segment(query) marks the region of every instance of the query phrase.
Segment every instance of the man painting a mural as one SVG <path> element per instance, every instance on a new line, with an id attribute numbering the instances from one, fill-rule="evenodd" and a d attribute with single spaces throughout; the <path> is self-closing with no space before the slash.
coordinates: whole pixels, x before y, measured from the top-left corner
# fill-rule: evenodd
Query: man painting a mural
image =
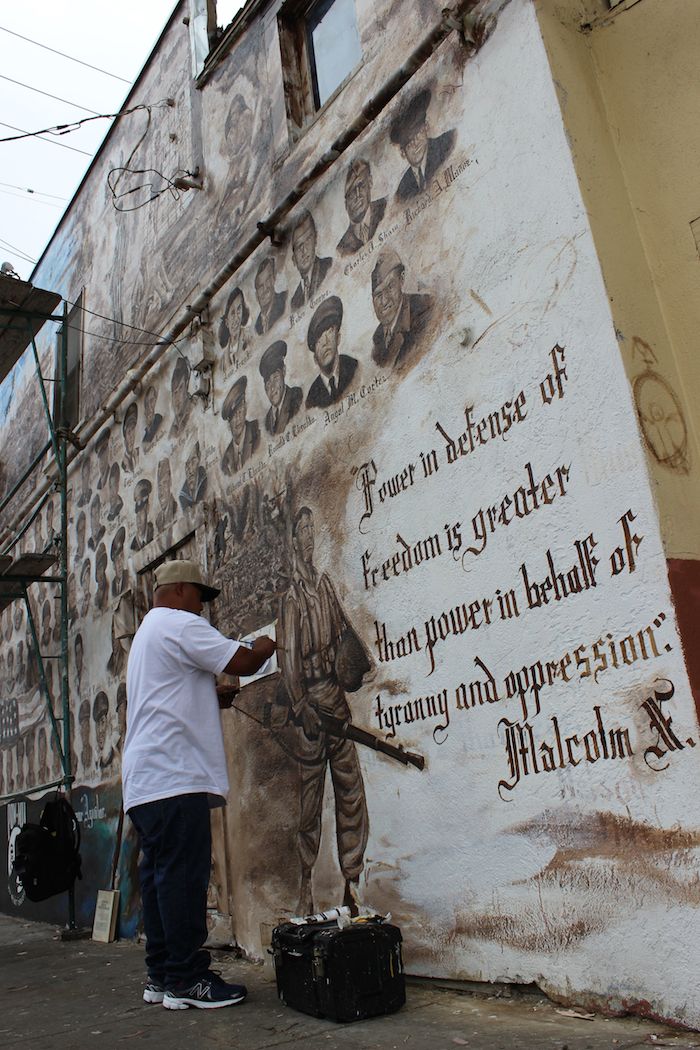
<path id="1" fill-rule="evenodd" d="M 145 932 L 148 979 L 142 998 L 148 1003 L 161 1003 L 169 1009 L 226 1007 L 244 1001 L 246 987 L 227 983 L 209 969 L 210 955 L 203 947 L 207 934 L 207 892 L 211 869 L 211 832 L 209 808 L 225 805 L 229 787 L 219 709 L 231 705 L 232 689 L 215 685 L 217 674 L 252 675 L 275 653 L 275 642 L 260 636 L 249 648 L 222 635 L 201 616 L 204 603 L 213 601 L 221 591 L 204 582 L 199 566 L 189 560 L 164 562 L 155 572 L 154 604 L 136 633 L 129 656 L 127 675 L 129 714 L 122 766 L 124 808 L 138 832 L 143 856 L 139 868 Z"/>
<path id="2" fill-rule="evenodd" d="M 294 567 L 290 587 L 282 602 L 278 632 L 279 660 L 292 718 L 299 728 L 300 790 L 301 811 L 298 835 L 301 881 L 297 914 L 311 914 L 314 910 L 312 872 L 320 849 L 322 805 L 327 765 L 330 769 L 334 792 L 338 857 L 345 884 L 343 903 L 357 913 L 356 887 L 363 868 L 369 825 L 363 778 L 355 744 L 351 739 L 327 736 L 322 727 L 322 714 L 331 715 L 345 723 L 352 719 L 345 691 L 355 691 L 372 668 L 371 660 L 352 628 L 331 580 L 325 572 L 319 573 L 314 564 L 315 534 L 313 511 L 305 505 L 295 513 L 292 529 Z"/>

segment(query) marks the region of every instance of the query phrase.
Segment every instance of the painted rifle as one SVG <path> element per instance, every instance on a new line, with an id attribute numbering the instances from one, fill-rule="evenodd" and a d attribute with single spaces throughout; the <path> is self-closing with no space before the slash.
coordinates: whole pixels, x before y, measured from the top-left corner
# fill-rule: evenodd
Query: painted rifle
<path id="1" fill-rule="evenodd" d="M 320 708 L 318 712 L 322 727 L 328 736 L 343 739 L 348 739 L 365 746 L 372 748 L 405 765 L 410 764 L 423 771 L 425 764 L 424 756 L 406 750 L 399 745 L 393 745 L 381 737 L 367 730 L 362 729 Z"/>

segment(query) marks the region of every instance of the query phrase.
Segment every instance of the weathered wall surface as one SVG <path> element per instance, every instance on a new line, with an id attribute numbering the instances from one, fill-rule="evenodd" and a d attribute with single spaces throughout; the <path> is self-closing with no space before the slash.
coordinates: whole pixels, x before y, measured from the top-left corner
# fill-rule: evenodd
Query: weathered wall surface
<path id="1" fill-rule="evenodd" d="M 634 406 L 534 10 L 525 0 L 512 0 L 484 47 L 468 63 L 457 39 L 448 40 L 299 206 L 281 247 L 262 246 L 216 295 L 210 313 L 216 360 L 210 401 L 186 395 L 180 353 L 168 352 L 119 417 L 82 456 L 89 468 L 73 482 L 73 647 L 80 633 L 82 662 L 73 663 L 78 783 L 107 794 L 117 785 L 126 652 L 157 560 L 173 548 L 200 558 L 224 589 L 211 617 L 222 630 L 240 635 L 277 623 L 280 673 L 242 689 L 239 710 L 223 714 L 233 791 L 217 849 L 214 896 L 246 951 L 260 952 L 260 925 L 310 902 L 319 907 L 339 902 L 348 881 L 361 901 L 393 916 L 403 929 L 412 972 L 487 980 L 535 981 L 562 998 L 648 1010 L 697 1026 L 700 1012 L 691 954 L 697 939 L 699 834 L 692 804 L 698 769 L 698 727 L 675 622 L 661 538 Z M 165 282 L 203 287 L 220 228 L 191 223 L 202 198 L 191 198 L 168 242 L 168 265 L 136 229 L 122 257 L 148 257 L 148 267 L 122 285 L 123 309 L 139 310 L 152 291 L 160 324 L 172 307 Z M 319 706 L 426 758 L 423 771 L 368 749 L 303 732 L 308 711 Z M 427 186 L 414 189 L 397 143 L 419 112 L 427 116 Z M 257 162 L 237 152 L 229 210 L 247 216 Z M 257 122 L 255 44 L 243 40 L 239 106 Z M 367 194 L 371 204 L 353 229 L 348 191 Z M 315 261 L 310 290 L 302 282 L 301 231 Z M 109 252 L 95 255 L 95 295 L 113 264 Z M 3 749 L 3 777 L 16 776 L 17 745 Z M 205 171 L 217 122 L 203 119 Z M 22 632 L 5 616 L 3 627 L 11 647 Z M 124 886 L 130 904 L 129 861 L 122 858 Z M 198 334 L 179 345 L 194 357 Z"/>

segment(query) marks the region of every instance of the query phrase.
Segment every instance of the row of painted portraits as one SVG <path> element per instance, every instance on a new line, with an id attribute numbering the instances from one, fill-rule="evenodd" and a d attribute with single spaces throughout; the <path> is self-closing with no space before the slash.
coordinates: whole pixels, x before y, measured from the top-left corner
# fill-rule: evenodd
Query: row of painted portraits
<path id="1" fill-rule="evenodd" d="M 218 413 L 227 427 L 218 459 L 223 477 L 233 479 L 261 449 L 263 430 L 272 438 L 283 435 L 297 417 L 339 404 L 361 378 L 360 356 L 376 370 L 403 372 L 411 367 L 425 350 L 436 298 L 431 294 L 408 291 L 417 276 L 381 234 L 393 217 L 387 196 L 374 196 L 372 167 L 365 158 L 352 160 L 344 172 L 344 200 L 349 224 L 336 246 L 337 259 L 321 252 L 317 220 L 309 209 L 299 213 L 291 231 L 291 258 L 297 275 L 285 290 L 273 252 L 261 259 L 248 290 L 244 282 L 228 294 L 215 330 L 223 375 L 238 374 L 225 392 Z M 183 355 L 171 367 L 169 408 L 163 407 L 163 386 L 151 384 L 140 400 L 130 403 L 118 425 L 102 429 L 91 448 L 81 456 L 79 472 L 73 475 L 70 509 L 68 602 L 71 631 L 71 691 L 78 714 L 78 738 L 72 767 L 86 778 L 117 771 L 125 697 L 124 681 L 128 649 L 136 624 L 130 556 L 144 549 L 211 493 L 209 471 L 212 447 L 202 448 L 196 437 L 195 400 L 189 393 L 190 367 Z M 447 131 L 435 138 L 428 135 L 427 112 L 432 94 L 427 89 L 412 97 L 391 126 L 391 138 L 409 165 L 393 197 L 399 207 L 426 193 L 453 151 L 456 133 Z M 230 546 L 273 527 L 275 497 L 248 484 L 237 491 L 216 493 L 229 510 L 214 542 L 218 564 L 239 560 Z M 372 268 L 367 296 L 378 323 L 364 352 L 353 339 L 349 303 L 336 293 L 341 275 L 355 269 L 354 258 Z M 2 779 L 19 787 L 45 768 L 51 752 L 48 725 L 41 723 L 3 754 Z M 29 642 L 18 636 L 0 669 L 4 702 L 26 689 L 35 689 L 37 676 Z M 101 672 L 91 655 L 89 683 L 84 682 L 82 631 L 111 612 L 111 649 Z M 42 653 L 59 640 L 54 599 L 44 592 L 34 597 Z M 56 527 L 55 499 L 50 499 L 36 519 L 26 547 L 38 551 L 50 546 Z M 259 383 L 255 401 L 267 405 L 264 415 L 249 414 L 250 384 Z M 298 361 L 290 334 L 303 339 L 311 356 Z M 255 353 L 258 376 L 242 372 Z M 47 661 L 49 686 L 56 704 L 51 661 Z M 279 594 L 280 582 L 270 580 L 270 594 Z"/>

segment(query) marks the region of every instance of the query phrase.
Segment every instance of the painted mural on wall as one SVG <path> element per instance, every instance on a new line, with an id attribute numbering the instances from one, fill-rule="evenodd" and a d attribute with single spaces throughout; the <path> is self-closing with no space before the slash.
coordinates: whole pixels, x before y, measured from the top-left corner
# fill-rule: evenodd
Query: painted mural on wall
<path id="1" fill-rule="evenodd" d="M 664 560 L 632 402 L 534 18 L 526 4 L 512 4 L 485 50 L 465 67 L 458 46 L 448 47 L 411 82 L 290 217 L 282 246 L 263 245 L 217 294 L 204 329 L 217 351 L 210 396 L 197 396 L 188 361 L 196 360 L 201 330 L 180 341 L 87 449 L 71 477 L 71 617 L 77 781 L 91 791 L 116 790 L 127 704 L 123 680 L 130 641 L 149 599 L 149 571 L 166 553 L 194 550 L 223 589 L 211 617 L 221 629 L 241 637 L 274 623 L 280 648 L 278 673 L 242 688 L 237 709 L 223 715 L 233 791 L 226 819 L 236 939 L 258 953 L 260 922 L 353 898 L 393 915 L 403 928 L 411 968 L 429 974 L 538 982 L 600 995 L 621 979 L 627 999 L 662 1000 L 654 962 L 639 959 L 635 930 L 640 898 L 658 957 L 673 959 L 677 936 L 695 923 L 698 836 L 685 792 L 698 773 L 698 731 L 670 603 Z M 3 727 L 16 719 L 1 758 L 5 786 L 45 770 L 51 759 L 44 722 L 3 706 Z M 3 615 L 5 696 L 28 692 L 26 625 Z M 55 631 L 49 594 L 33 598 L 47 646 Z M 677 970 L 677 1004 L 695 1002 L 687 973 Z M 527 92 L 512 77 L 524 47 L 530 55 Z M 372 735 L 394 745 L 399 757 L 373 750 Z M 425 758 L 424 768 L 401 760 L 400 749 Z"/>

